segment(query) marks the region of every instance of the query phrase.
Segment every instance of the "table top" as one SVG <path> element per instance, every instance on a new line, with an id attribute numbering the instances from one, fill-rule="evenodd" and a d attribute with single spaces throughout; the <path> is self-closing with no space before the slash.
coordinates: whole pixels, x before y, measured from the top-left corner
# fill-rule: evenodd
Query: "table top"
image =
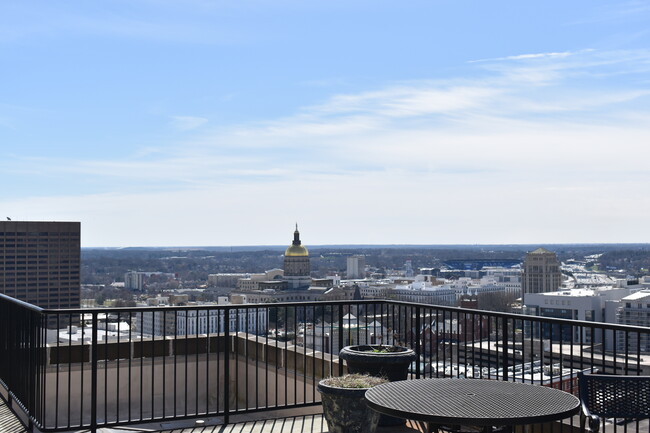
<path id="1" fill-rule="evenodd" d="M 536 385 L 495 380 L 475 379 L 416 379 L 386 383 L 370 389 L 365 393 L 368 405 L 379 412 L 398 417 L 439 424 L 489 426 L 500 426 L 541 423 L 566 418 L 580 412 L 580 400 L 571 394 L 553 388 Z"/>

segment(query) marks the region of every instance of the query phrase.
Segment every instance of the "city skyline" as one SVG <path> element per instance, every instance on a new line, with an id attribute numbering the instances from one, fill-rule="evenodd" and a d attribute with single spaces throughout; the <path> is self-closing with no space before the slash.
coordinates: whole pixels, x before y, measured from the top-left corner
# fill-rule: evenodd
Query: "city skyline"
<path id="1" fill-rule="evenodd" d="M 646 29 L 650 6 L 640 1 L 553 1 L 535 5 L 511 1 L 489 2 L 328 2 L 309 4 L 294 1 L 217 4 L 197 0 L 186 2 L 21 2 L 0 4 L 0 46 L 6 67 L 0 68 L 0 180 L 0 208 L 15 221 L 80 221 L 82 247 L 265 245 L 286 245 L 296 220 L 305 245 L 352 244 L 521 244 L 650 242 L 644 217 L 650 210 L 645 190 L 650 174 L 642 165 L 650 154 L 649 102 L 650 34 Z"/>

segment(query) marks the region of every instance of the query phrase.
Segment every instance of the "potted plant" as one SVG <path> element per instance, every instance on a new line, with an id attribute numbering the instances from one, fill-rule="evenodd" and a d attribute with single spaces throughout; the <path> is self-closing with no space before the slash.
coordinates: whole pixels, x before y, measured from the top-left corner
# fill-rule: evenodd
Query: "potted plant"
<path id="1" fill-rule="evenodd" d="M 358 345 L 354 346 L 346 346 L 340 352 L 339 357 L 345 360 L 350 373 L 364 373 L 387 378 L 391 381 L 405 380 L 408 375 L 408 368 L 411 363 L 416 360 L 416 353 L 411 349 L 406 347 L 389 345 Z"/>
<path id="2" fill-rule="evenodd" d="M 326 420 L 330 433 L 373 433 L 377 426 L 380 414 L 367 406 L 365 398 L 365 392 L 372 387 L 389 381 L 387 379 L 366 374 L 348 374 L 343 376 L 326 378 L 320 381 L 317 388 L 320 393 L 323 407 L 323 414 Z"/>
<path id="3" fill-rule="evenodd" d="M 384 377 L 391 381 L 405 380 L 408 376 L 408 369 L 412 362 L 416 360 L 416 353 L 411 349 L 403 346 L 387 345 L 356 345 L 354 346 L 347 346 L 342 349 L 339 354 L 340 358 L 345 360 L 348 368 L 349 373 L 369 374 L 375 376 Z M 386 415 L 381 415 L 379 423 L 380 426 L 392 426 L 404 424 L 406 420 Z"/>

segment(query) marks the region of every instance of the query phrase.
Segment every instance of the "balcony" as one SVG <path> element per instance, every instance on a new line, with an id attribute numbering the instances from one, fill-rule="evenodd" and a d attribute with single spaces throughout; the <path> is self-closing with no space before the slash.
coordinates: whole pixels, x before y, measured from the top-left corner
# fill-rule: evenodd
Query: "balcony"
<path id="1" fill-rule="evenodd" d="M 244 420 L 282 417 L 319 423 L 320 398 L 315 386 L 321 378 L 346 372 L 337 355 L 341 347 L 352 344 L 397 344 L 412 347 L 420 358 L 411 368 L 411 377 L 458 377 L 529 382 L 577 393 L 577 372 L 586 370 L 612 374 L 650 374 L 650 354 L 644 353 L 639 342 L 647 340 L 648 328 L 554 319 L 391 301 L 356 301 L 187 307 L 44 310 L 0 294 L 0 392 L 31 429 L 42 431 L 63 431 L 120 427 L 162 430 L 199 423 L 231 425 Z M 608 419 L 602 431 L 632 428 L 636 431 L 649 431 L 647 421 L 628 423 Z M 548 427 L 555 431 L 577 426 L 575 420 Z"/>

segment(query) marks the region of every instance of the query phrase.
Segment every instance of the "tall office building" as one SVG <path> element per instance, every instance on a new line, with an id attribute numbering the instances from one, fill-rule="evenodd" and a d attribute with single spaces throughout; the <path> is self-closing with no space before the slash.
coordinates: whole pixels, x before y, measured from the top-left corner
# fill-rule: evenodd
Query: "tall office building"
<path id="1" fill-rule="evenodd" d="M 347 258 L 347 264 L 346 275 L 348 279 L 354 279 L 365 278 L 365 256 L 351 256 Z"/>
<path id="2" fill-rule="evenodd" d="M 0 221 L 0 292 L 43 308 L 80 308 L 80 222 L 38 222 Z"/>
<path id="3" fill-rule="evenodd" d="M 543 248 L 539 248 L 527 254 L 524 260 L 522 279 L 522 299 L 528 293 L 542 293 L 556 291 L 560 288 L 563 280 L 559 261 L 556 254 Z"/>

